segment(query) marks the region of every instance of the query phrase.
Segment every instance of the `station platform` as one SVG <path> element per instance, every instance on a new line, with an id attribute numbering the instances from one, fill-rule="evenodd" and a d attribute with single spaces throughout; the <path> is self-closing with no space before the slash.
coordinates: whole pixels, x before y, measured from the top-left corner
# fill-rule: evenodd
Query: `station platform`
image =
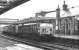
<path id="1" fill-rule="evenodd" d="M 61 38 L 72 39 L 79 40 L 79 36 L 75 35 L 66 35 L 60 34 L 56 34 L 53 36 Z"/>
<path id="2" fill-rule="evenodd" d="M 35 47 L 23 44 L 13 44 L 15 45 L 8 46 L 4 48 L 0 48 L 0 50 L 44 50 L 36 47 Z"/>

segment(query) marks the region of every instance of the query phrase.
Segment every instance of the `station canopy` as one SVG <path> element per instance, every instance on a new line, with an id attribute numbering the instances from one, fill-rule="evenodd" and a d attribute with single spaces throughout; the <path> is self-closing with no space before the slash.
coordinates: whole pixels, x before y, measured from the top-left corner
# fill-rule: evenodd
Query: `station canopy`
<path id="1" fill-rule="evenodd" d="M 9 7 L 6 7 L 4 10 L 6 11 L 7 10 L 11 8 L 13 8 L 13 9 L 12 9 L 4 13 L 4 14 L 0 15 L 0 18 L 6 17 L 5 18 L 14 18 L 15 19 L 15 18 L 18 18 L 19 19 L 27 18 L 27 17 L 33 17 L 35 14 L 36 13 L 36 10 L 42 11 L 41 10 L 46 10 L 49 9 L 49 11 L 55 10 L 57 7 L 58 4 L 56 4 L 50 1 L 43 3 L 43 1 L 45 1 L 45 0 L 42 1 L 41 4 L 40 4 L 40 2 L 37 2 L 37 0 L 32 0 L 26 3 L 20 5 L 19 4 L 15 4 L 15 2 L 11 3 L 11 5 L 10 5 Z M 78 15 L 79 14 L 79 11 L 78 10 L 79 8 L 70 9 L 70 13 L 68 14 L 68 13 L 64 12 L 64 11 L 61 11 L 61 17 L 67 17 L 69 14 L 70 16 Z M 46 15 L 46 17 L 55 17 L 56 18 L 56 13 L 50 13 Z M 21 3 L 28 1 L 28 0 L 17 0 L 17 2 L 16 3 L 19 3 L 20 1 Z M 53 8 L 54 7 L 54 5 L 56 5 L 55 7 L 56 7 L 56 8 Z M 36 2 L 34 2 L 32 3 L 32 1 L 36 1 Z M 16 7 L 16 5 L 19 5 L 19 6 Z M 50 2 L 48 5 L 47 3 Z M 47 4 L 47 6 L 44 5 Z M 38 1 L 40 1 L 40 0 L 38 0 Z M 23 2 L 21 2 L 21 1 L 23 1 Z M 41 7 L 40 5 L 42 5 Z M 51 6 L 49 6 L 50 4 Z M 13 8 L 14 6 L 15 8 Z M 61 6 L 63 6 L 61 5 Z M 10 7 L 10 6 L 12 6 Z M 47 8 L 45 9 L 45 8 Z M 58 3 L 58 2 L 57 3 Z M 34 4 L 35 3 L 35 4 Z M 53 3 L 53 4 L 52 4 Z M 6 8 L 7 8 L 7 9 Z M 3 11 L 4 12 L 4 11 Z M 31 16 L 32 15 L 32 16 Z"/>
<path id="2" fill-rule="evenodd" d="M 30 0 L 0 0 L 0 14 L 2 14 L 7 11 L 23 3 L 28 1 Z"/>

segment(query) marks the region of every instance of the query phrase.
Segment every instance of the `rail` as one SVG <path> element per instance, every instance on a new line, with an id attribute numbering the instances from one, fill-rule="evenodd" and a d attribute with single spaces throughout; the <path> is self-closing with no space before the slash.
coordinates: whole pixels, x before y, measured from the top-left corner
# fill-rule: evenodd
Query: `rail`
<path id="1" fill-rule="evenodd" d="M 79 49 L 67 47 L 55 44 L 52 44 L 39 42 L 28 40 L 18 38 L 14 37 L 11 37 L 7 35 L 0 35 L 1 36 L 9 39 L 12 40 L 23 43 L 29 45 L 30 45 L 41 48 L 51 50 L 55 49 L 68 50 L 74 50 L 72 49 L 76 50 L 79 50 Z"/>

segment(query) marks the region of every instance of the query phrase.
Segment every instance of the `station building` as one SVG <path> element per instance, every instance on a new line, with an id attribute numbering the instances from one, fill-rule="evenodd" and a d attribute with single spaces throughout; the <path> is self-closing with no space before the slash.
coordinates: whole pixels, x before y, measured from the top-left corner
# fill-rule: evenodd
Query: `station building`
<path id="1" fill-rule="evenodd" d="M 15 23 L 16 27 L 16 33 L 18 29 L 18 27 L 19 25 L 23 25 L 26 23 L 46 23 L 54 25 L 53 26 L 53 30 L 52 34 L 57 34 L 70 35 L 79 35 L 78 33 L 79 31 L 79 25 L 78 27 L 79 23 L 79 20 L 76 19 L 76 16 L 71 16 L 61 17 L 60 14 L 60 9 L 58 5 L 58 8 L 56 10 L 56 18 L 50 17 L 32 17 L 19 21 Z M 65 0 L 64 2 L 63 9 L 64 11 L 69 13 L 69 8 L 68 10 L 66 3 L 65 5 Z M 41 30 L 46 30 L 44 31 L 48 30 L 48 28 L 45 28 Z M 31 26 L 35 29 L 36 29 L 36 26 Z M 16 24 L 20 24 L 18 25 Z M 46 13 L 47 13 L 47 12 L 46 11 Z M 48 13 L 49 13 L 49 12 L 48 11 Z M 43 13 L 43 15 L 44 15 L 44 14 Z M 37 26 L 38 28 L 38 25 Z M 46 32 L 45 31 L 45 33 L 46 33 Z"/>
<path id="2" fill-rule="evenodd" d="M 74 35 L 78 34 L 79 27 L 78 29 L 79 26 L 78 25 L 79 21 L 74 17 L 76 16 L 67 16 L 69 17 L 60 18 L 59 23 L 59 29 L 57 34 L 59 34 L 70 35 Z"/>

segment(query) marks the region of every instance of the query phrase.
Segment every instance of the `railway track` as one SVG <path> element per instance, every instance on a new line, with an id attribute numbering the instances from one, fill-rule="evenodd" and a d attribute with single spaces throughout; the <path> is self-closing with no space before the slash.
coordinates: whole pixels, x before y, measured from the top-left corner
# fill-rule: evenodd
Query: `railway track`
<path id="1" fill-rule="evenodd" d="M 14 37 L 13 37 L 6 35 L 0 35 L 1 36 L 9 39 L 12 40 L 23 43 L 34 46 L 45 49 L 48 50 L 46 49 L 51 50 L 79 50 L 79 49 L 75 48 L 67 47 L 61 45 L 49 43 L 45 43 L 34 41 L 22 39 Z"/>
<path id="2" fill-rule="evenodd" d="M 79 44 L 78 46 L 79 42 L 78 44 L 79 40 L 74 40 L 62 39 L 63 40 L 59 39 L 55 41 L 57 41 L 57 43 L 53 42 L 56 44 L 63 46 L 74 48 L 78 48 L 79 50 Z M 52 43 L 51 41 L 50 43 Z"/>

